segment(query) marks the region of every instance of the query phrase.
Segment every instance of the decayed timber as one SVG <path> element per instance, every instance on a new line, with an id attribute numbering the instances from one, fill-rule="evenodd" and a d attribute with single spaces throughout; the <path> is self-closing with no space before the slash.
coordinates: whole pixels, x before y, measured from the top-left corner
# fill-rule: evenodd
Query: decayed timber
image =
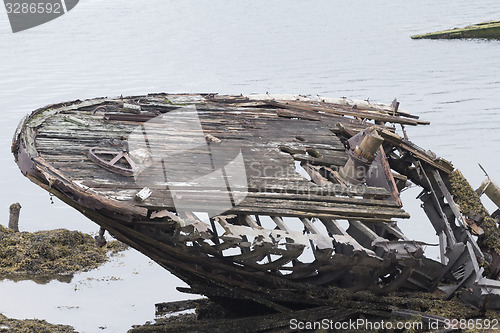
<path id="1" fill-rule="evenodd" d="M 470 222 L 455 202 L 449 188 L 450 174 L 455 170 L 451 164 L 396 134 L 396 125 L 429 125 L 401 108 L 396 100 L 390 105 L 339 98 L 285 95 L 220 96 L 216 94 L 151 94 L 121 98 L 102 98 L 51 105 L 34 111 L 21 122 L 14 138 L 12 149 L 22 173 L 32 181 L 75 208 L 120 240 L 144 253 L 190 285 L 189 292 L 203 294 L 234 312 L 285 312 L 323 304 L 320 296 L 303 297 L 304 287 L 321 296 L 321 291 L 333 286 L 382 294 L 401 288 L 435 291 L 440 290 L 449 297 L 458 289 L 471 302 L 483 307 L 500 308 L 500 286 L 490 280 L 478 264 L 488 260 L 471 235 L 481 231 L 481 221 Z M 408 218 L 399 194 L 411 182 L 423 188 L 419 198 L 440 240 L 441 263 L 424 257 L 423 247 L 428 245 L 403 234 L 397 226 L 397 220 Z"/>

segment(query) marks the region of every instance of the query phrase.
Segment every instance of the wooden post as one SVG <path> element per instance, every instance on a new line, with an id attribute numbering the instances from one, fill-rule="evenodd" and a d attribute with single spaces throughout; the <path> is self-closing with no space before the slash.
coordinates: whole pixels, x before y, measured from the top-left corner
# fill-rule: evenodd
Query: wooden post
<path id="1" fill-rule="evenodd" d="M 19 217 L 21 206 L 19 203 L 15 203 L 9 206 L 11 207 L 9 208 L 10 212 L 8 228 L 17 232 L 19 232 L 18 221 L 19 223 Z"/>
<path id="2" fill-rule="evenodd" d="M 94 237 L 95 241 L 95 244 L 100 247 L 103 247 L 107 243 L 105 238 L 104 235 L 104 234 L 106 230 L 102 227 L 100 227 L 99 234 L 99 235 Z"/>

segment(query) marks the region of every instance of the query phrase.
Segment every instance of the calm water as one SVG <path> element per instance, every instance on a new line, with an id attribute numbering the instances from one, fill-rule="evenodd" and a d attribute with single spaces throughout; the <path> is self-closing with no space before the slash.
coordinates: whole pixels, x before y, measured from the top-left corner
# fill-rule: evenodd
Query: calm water
<path id="1" fill-rule="evenodd" d="M 47 104 L 73 99 L 157 92 L 282 93 L 317 94 L 336 97 L 343 96 L 390 103 L 396 96 L 402 107 L 431 121 L 432 126 L 407 129 L 412 141 L 452 161 L 476 187 L 484 177 L 477 165 L 479 161 L 493 177 L 500 181 L 499 152 L 500 41 L 442 41 L 410 40 L 409 35 L 491 20 L 500 20 L 500 3 L 496 0 L 417 1 L 405 3 L 383 0 L 335 1 L 170 1 L 81 0 L 78 6 L 68 14 L 49 23 L 21 33 L 12 34 L 3 7 L 0 11 L 0 153 L 2 169 L 0 203 L 2 225 L 7 225 L 8 206 L 17 200 L 22 204 L 21 229 L 30 231 L 62 227 L 96 233 L 97 226 L 60 202 L 50 203 L 48 194 L 20 175 L 10 152 L 11 137 L 20 119 L 31 110 Z M 153 303 L 190 297 L 176 292 L 175 287 L 184 284 L 137 252 L 131 250 L 99 270 L 77 275 L 71 283 L 53 282 L 40 286 L 32 282 L 0 281 L 0 312 L 15 318 L 38 317 L 52 322 L 70 324 L 82 332 L 124 332 L 133 324 L 140 324 L 153 318 Z M 413 238 L 432 240 L 435 234 L 413 200 L 419 191 L 409 190 L 404 197 L 413 219 L 400 224 Z"/>

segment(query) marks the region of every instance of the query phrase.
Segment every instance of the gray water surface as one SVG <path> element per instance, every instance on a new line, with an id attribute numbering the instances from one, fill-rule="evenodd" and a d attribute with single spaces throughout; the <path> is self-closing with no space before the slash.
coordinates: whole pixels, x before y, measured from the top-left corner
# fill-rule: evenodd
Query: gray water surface
<path id="1" fill-rule="evenodd" d="M 335 1 L 170 1 L 82 0 L 71 12 L 44 25 L 15 34 L 11 33 L 4 7 L 0 8 L 0 161 L 2 168 L 0 203 L 0 223 L 7 225 L 8 206 L 17 200 L 22 204 L 21 229 L 30 231 L 62 227 L 95 233 L 98 226 L 57 200 L 51 205 L 48 194 L 21 175 L 10 153 L 11 138 L 18 123 L 25 114 L 44 105 L 68 100 L 155 92 L 292 93 L 354 98 L 389 103 L 396 97 L 401 103 L 401 107 L 430 121 L 433 125 L 407 129 L 411 140 L 453 162 L 476 187 L 485 177 L 476 164 L 481 163 L 492 177 L 500 181 L 499 153 L 500 41 L 468 40 L 411 40 L 410 35 L 500 19 L 500 2 L 491 0 L 419 1 L 406 2 L 382 0 Z M 191 297 L 174 291 L 183 283 L 137 252 L 131 250 L 98 270 L 77 275 L 70 284 L 55 281 L 43 286 L 30 281 L 19 282 L 0 281 L 0 312 L 15 318 L 38 317 L 53 322 L 73 325 L 81 332 L 124 332 L 132 325 L 153 319 L 154 303 Z M 414 199 L 419 190 L 413 189 L 406 192 L 403 198 L 413 218 L 399 224 L 411 238 L 433 241 L 434 233 Z"/>

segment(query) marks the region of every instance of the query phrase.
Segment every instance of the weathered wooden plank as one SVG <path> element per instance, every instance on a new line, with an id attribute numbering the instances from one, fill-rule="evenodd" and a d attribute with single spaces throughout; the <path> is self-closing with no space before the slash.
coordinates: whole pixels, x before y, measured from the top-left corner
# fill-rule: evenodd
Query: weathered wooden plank
<path id="1" fill-rule="evenodd" d="M 429 155 L 429 153 L 420 148 L 409 141 L 403 140 L 400 146 L 405 150 L 411 153 L 420 160 L 426 162 L 432 166 L 437 168 L 447 174 L 451 173 L 454 169 L 452 165 L 448 162 L 443 160 L 437 159 Z"/>
<path id="2" fill-rule="evenodd" d="M 344 147 L 336 137 L 331 138 L 327 137 L 317 137 L 314 141 L 310 141 L 299 143 L 295 136 L 284 137 L 279 140 L 272 140 L 267 141 L 260 135 L 257 140 L 256 135 L 241 136 L 236 133 L 232 134 L 231 133 L 205 132 L 204 135 L 209 134 L 223 140 L 221 145 L 216 149 L 244 148 L 244 147 L 260 149 L 265 148 L 274 148 L 278 149 L 280 146 L 293 145 L 297 146 L 302 145 L 306 149 L 310 149 L 318 151 L 323 150 L 322 155 L 343 156 Z M 126 139 L 130 134 L 121 132 L 118 136 L 107 132 L 102 135 L 90 135 L 83 132 L 66 132 L 60 131 L 51 133 L 41 133 L 37 136 L 37 140 L 40 144 L 45 143 L 49 145 L 52 143 L 67 145 L 77 145 L 80 143 L 94 143 L 93 146 L 104 145 L 109 145 L 109 140 L 121 138 Z M 187 143 L 193 137 L 180 135 L 176 136 L 159 135 L 157 136 L 150 135 L 155 141 L 160 143 L 164 142 L 161 146 L 155 145 L 155 150 L 167 149 L 170 147 L 178 149 L 177 145 L 181 145 Z M 137 136 L 131 136 L 128 140 L 138 140 L 140 144 L 145 138 Z M 306 140 L 303 136 L 299 136 L 301 139 Z M 268 133 L 258 133 L 262 135 Z"/>
<path id="3" fill-rule="evenodd" d="M 253 191 L 251 187 L 248 192 L 244 194 L 248 198 L 261 198 L 269 200 L 306 201 L 313 203 L 317 202 L 328 203 L 342 203 L 380 207 L 380 208 L 389 207 L 398 208 L 399 206 L 394 201 L 348 197 L 343 197 L 332 195 L 322 195 L 302 193 L 270 192 Z M 100 181 L 94 177 L 93 179 L 89 179 L 81 178 L 76 180 L 81 181 L 82 185 L 89 187 L 97 191 L 108 191 L 105 193 L 111 193 L 114 191 L 121 191 L 129 189 L 136 191 L 142 188 L 145 185 L 136 183 L 133 179 L 122 177 L 129 182 L 122 181 L 118 182 L 104 178 Z M 216 195 L 221 195 L 225 197 L 229 197 L 229 192 L 223 191 L 219 189 L 214 189 L 199 187 L 172 187 L 173 190 L 188 194 L 198 195 L 208 197 Z M 148 187 L 154 191 L 161 191 L 156 195 L 163 196 L 169 196 L 170 190 L 164 182 L 159 182 L 155 184 L 149 184 Z M 95 175 L 95 172 L 89 172 L 88 175 Z"/>
<path id="4" fill-rule="evenodd" d="M 391 207 L 384 207 L 382 210 L 380 207 L 368 206 L 359 204 L 357 205 L 352 204 L 336 203 L 331 202 L 329 203 L 314 201 L 306 201 L 296 200 L 292 201 L 276 199 L 271 200 L 265 199 L 256 199 L 250 198 L 248 201 L 244 200 L 240 205 L 249 207 L 254 206 L 258 207 L 262 205 L 264 206 L 268 205 L 270 208 L 275 207 L 285 209 L 297 209 L 303 211 L 322 213 L 329 213 L 341 215 L 348 214 L 352 214 L 357 216 L 389 218 L 395 217 L 404 218 L 409 218 L 408 214 L 402 210 Z"/>
<path id="5" fill-rule="evenodd" d="M 334 195 L 379 196 L 383 197 L 389 195 L 385 189 L 362 186 L 357 186 L 349 188 L 334 184 L 323 187 L 318 186 L 303 178 L 294 171 L 293 168 L 283 169 L 264 170 L 265 164 L 257 166 L 253 164 L 252 169 L 248 168 L 248 190 L 251 192 L 273 192 L 286 194 L 291 193 L 295 193 L 311 195 Z M 51 163 L 58 168 L 63 168 L 70 177 L 83 180 L 85 184 L 90 187 L 102 187 L 115 186 L 118 188 L 125 186 L 131 186 L 131 179 L 118 175 L 116 175 L 95 165 L 96 164 L 86 162 L 86 156 L 82 155 L 79 157 L 72 156 L 69 160 L 67 155 L 52 155 L 44 154 L 45 159 L 50 157 Z M 180 163 L 177 169 L 186 171 L 191 170 L 199 174 L 210 173 L 212 170 L 210 166 L 184 164 Z M 137 183 L 141 183 L 143 178 L 149 182 L 154 181 L 153 185 L 148 183 L 148 186 L 157 187 L 165 186 L 164 179 L 154 179 L 147 180 L 147 172 L 142 177 L 137 179 Z M 193 183 L 189 188 L 196 190 L 202 190 L 207 188 L 201 184 L 197 184 Z M 162 169 L 151 169 L 151 175 L 157 174 Z M 91 178 L 85 179 L 81 174 L 91 174 Z M 271 173 L 277 176 L 269 177 Z"/>
<path id="6" fill-rule="evenodd" d="M 276 131 L 278 126 L 279 129 L 277 133 L 289 133 L 294 134 L 302 132 L 312 134 L 313 132 L 316 137 L 329 134 L 332 138 L 336 137 L 328 133 L 327 127 L 323 125 L 313 129 L 308 125 L 309 129 L 305 127 L 306 123 L 296 120 L 289 122 L 273 122 L 270 124 L 265 123 L 257 124 L 255 119 L 233 121 L 232 119 L 223 119 L 219 120 L 215 117 L 209 117 L 206 119 L 200 117 L 203 127 L 209 130 L 215 130 L 222 125 L 225 130 L 232 128 L 236 131 L 241 132 L 242 130 L 252 132 L 262 130 Z M 92 127 L 93 131 L 99 132 L 101 131 L 111 132 L 115 131 L 120 132 L 127 132 L 141 124 L 124 124 L 116 122 L 111 122 L 105 123 L 99 118 L 94 116 L 90 116 L 86 119 Z M 82 135 L 91 134 L 90 131 L 84 131 L 80 128 L 71 124 L 64 124 L 57 116 L 46 121 L 40 130 L 40 134 L 45 134 L 52 131 L 56 134 L 67 128 L 77 132 L 82 132 Z M 256 129 L 251 127 L 253 123 L 262 127 Z M 155 134 L 155 127 L 147 128 Z M 219 125 L 219 121 L 226 122 Z M 159 130 L 163 127 L 158 126 Z"/>
<path id="7" fill-rule="evenodd" d="M 388 115 L 385 115 L 379 112 L 374 112 L 366 110 L 352 109 L 339 106 L 329 107 L 327 105 L 315 103 L 315 104 L 296 101 L 288 101 L 284 102 L 276 101 L 270 101 L 269 103 L 274 106 L 289 110 L 293 110 L 307 112 L 324 112 L 324 114 L 329 114 L 349 116 L 360 118 L 364 118 L 378 121 L 396 123 L 411 125 L 428 124 L 428 122 L 411 119 Z"/>
<path id="8" fill-rule="evenodd" d="M 222 125 L 216 126 L 212 123 L 205 125 L 202 119 L 202 126 L 204 131 L 210 133 L 224 133 L 228 132 L 240 135 L 244 138 L 251 137 L 253 141 L 260 141 L 265 138 L 283 141 L 293 140 L 298 136 L 307 136 L 306 141 L 313 143 L 320 141 L 326 144 L 338 146 L 339 142 L 338 138 L 330 131 L 328 126 L 324 126 L 313 128 L 307 128 L 306 125 L 299 122 L 284 125 L 278 122 L 274 123 L 269 123 L 255 127 L 247 124 L 246 126 L 237 126 L 233 123 L 226 125 Z M 52 122 L 46 122 L 39 130 L 39 134 L 43 136 L 57 136 L 63 134 L 67 135 L 63 138 L 72 138 L 68 134 L 75 134 L 82 137 L 93 137 L 108 134 L 108 136 L 129 134 L 133 130 L 141 126 L 141 124 L 131 124 L 128 126 L 123 126 L 115 122 L 101 123 L 96 123 L 88 122 L 92 128 L 92 132 L 73 124 L 63 123 L 61 118 Z M 171 135 L 166 129 L 165 125 L 159 124 L 148 124 L 147 131 L 148 135 Z M 182 134 L 190 135 L 189 131 L 181 132 L 176 131 L 179 135 Z"/>
<path id="9" fill-rule="evenodd" d="M 326 167 L 343 166 L 347 162 L 348 158 L 347 154 L 343 155 L 336 155 L 332 154 L 324 155 L 319 158 L 310 155 L 302 154 L 295 154 L 291 156 L 296 160 L 309 163 L 313 165 L 328 166 Z"/>
<path id="10" fill-rule="evenodd" d="M 293 201 L 277 199 L 253 198 L 247 197 L 235 207 L 228 210 L 228 213 L 241 213 L 278 216 L 294 216 L 309 217 L 334 216 L 352 219 L 360 217 L 371 219 L 409 218 L 409 214 L 400 209 L 389 207 L 382 208 L 371 206 L 336 203 L 315 202 L 295 200 Z M 182 199 L 182 210 L 203 211 L 213 209 L 217 210 L 223 200 L 230 199 L 222 193 L 218 195 L 213 195 L 209 198 L 203 197 L 199 195 L 179 195 L 179 199 Z M 146 207 L 162 207 L 163 209 L 174 210 L 175 206 L 173 200 L 164 196 L 158 197 L 158 193 L 154 192 L 150 198 L 141 206 Z"/>
<path id="11" fill-rule="evenodd" d="M 337 98 L 333 97 L 314 96 L 310 95 L 306 96 L 302 95 L 284 94 L 253 94 L 251 95 L 245 95 L 249 100 L 243 100 L 233 103 L 233 105 L 243 105 L 247 104 L 254 105 L 266 106 L 270 105 L 269 101 L 271 100 L 300 102 L 305 103 L 313 103 L 332 108 L 346 107 L 350 109 L 355 109 L 369 111 L 375 111 L 382 114 L 396 115 L 415 119 L 419 119 L 418 116 L 410 114 L 406 111 L 399 108 L 399 104 L 395 99 L 392 104 L 374 103 L 367 100 L 355 100 L 344 97 Z"/>
<path id="12" fill-rule="evenodd" d="M 305 179 L 298 180 L 294 182 L 290 183 L 289 179 L 274 177 L 261 177 L 257 179 L 249 179 L 248 188 L 255 188 L 264 192 L 267 190 L 284 193 L 302 193 L 324 195 L 342 195 L 375 196 L 385 197 L 390 195 L 388 191 L 382 188 L 371 187 L 363 185 L 347 187 L 337 184 L 330 185 L 321 187 Z"/>

